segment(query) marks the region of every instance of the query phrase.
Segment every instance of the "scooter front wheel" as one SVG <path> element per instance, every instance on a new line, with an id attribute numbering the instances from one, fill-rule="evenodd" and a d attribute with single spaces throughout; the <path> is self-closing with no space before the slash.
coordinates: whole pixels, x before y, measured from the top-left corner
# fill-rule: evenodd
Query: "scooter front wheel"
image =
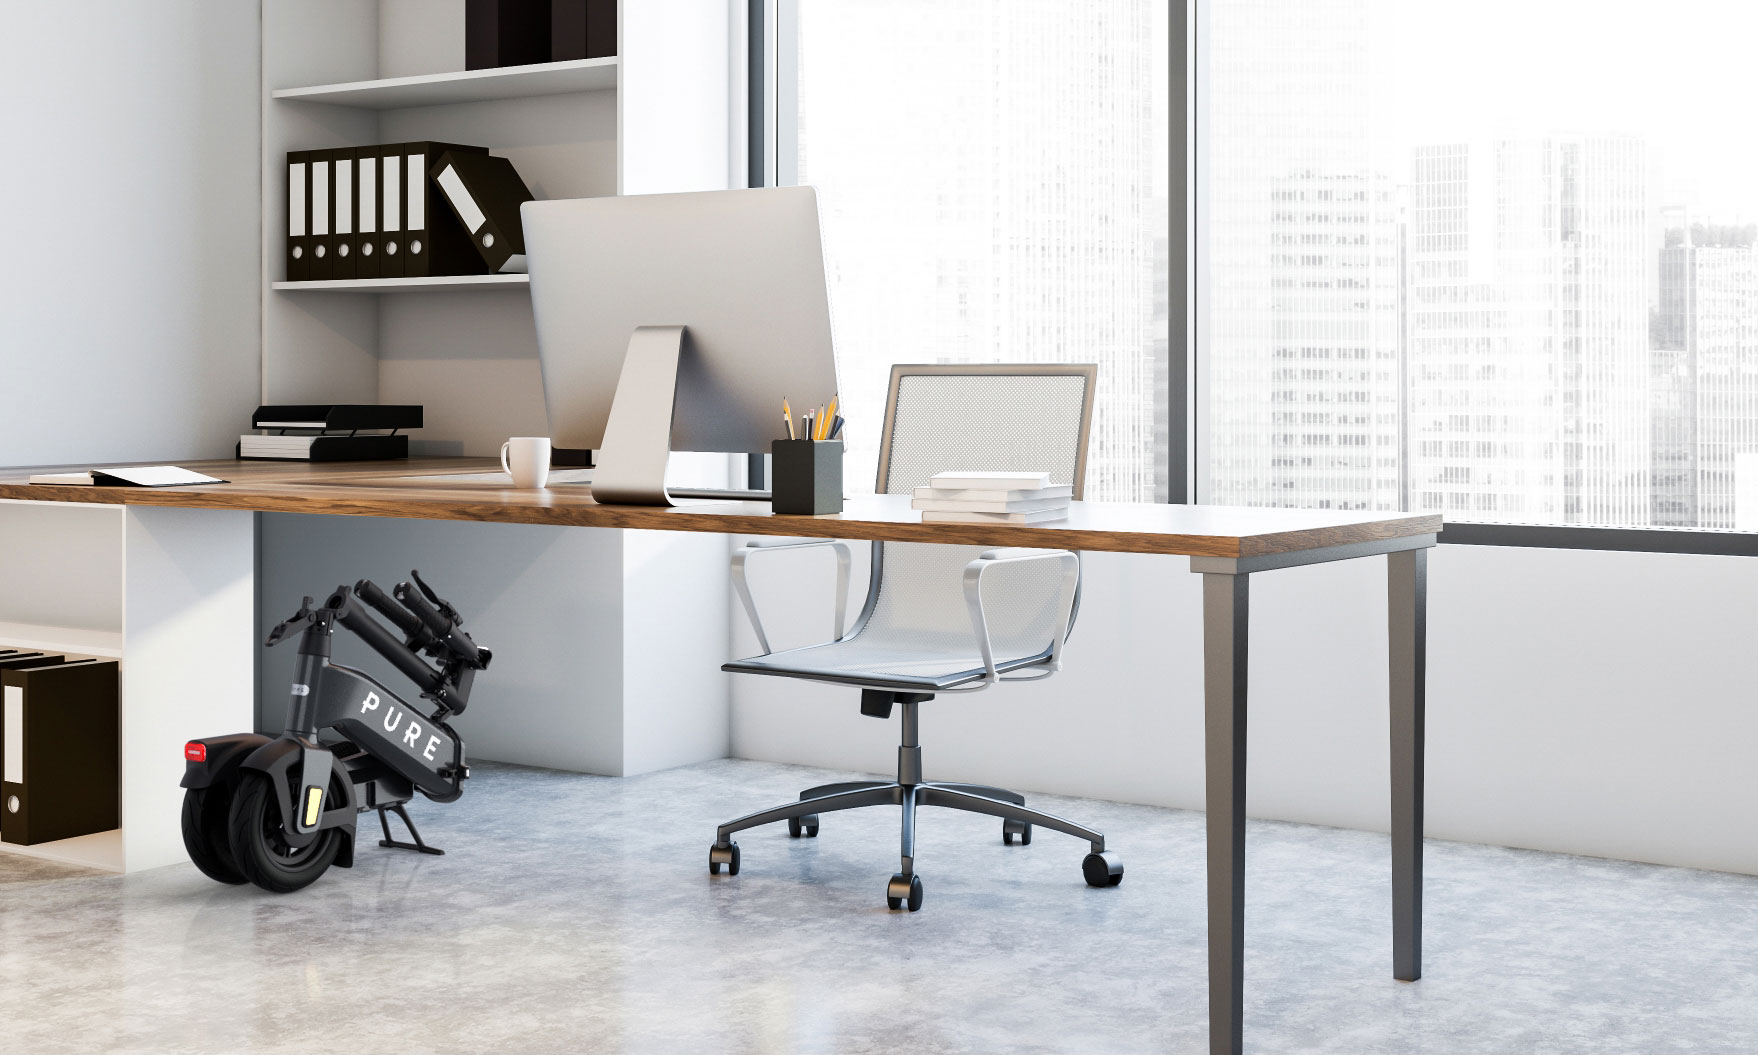
<path id="1" fill-rule="evenodd" d="M 231 786 L 225 782 L 205 788 L 186 790 L 182 811 L 182 835 L 188 855 L 201 872 L 215 881 L 233 885 L 243 884 L 246 880 L 231 851 L 228 831 L 230 806 L 233 798 Z"/>
<path id="2" fill-rule="evenodd" d="M 274 893 L 288 893 L 304 888 L 323 874 L 333 862 L 339 850 L 340 832 L 335 829 L 321 830 L 311 842 L 303 846 L 291 846 L 286 839 L 279 805 L 269 777 L 257 771 L 245 771 L 230 809 L 229 828 L 231 849 L 242 874 L 255 885 Z"/>

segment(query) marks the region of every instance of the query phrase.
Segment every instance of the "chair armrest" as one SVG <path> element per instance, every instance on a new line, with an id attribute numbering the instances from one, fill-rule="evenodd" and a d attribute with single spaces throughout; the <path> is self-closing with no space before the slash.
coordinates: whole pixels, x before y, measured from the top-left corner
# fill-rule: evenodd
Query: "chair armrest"
<path id="1" fill-rule="evenodd" d="M 832 539 L 764 539 L 750 541 L 733 553 L 731 560 L 732 583 L 755 633 L 763 655 L 772 651 L 760 620 L 760 616 L 747 582 L 746 567 L 749 558 L 757 553 L 823 548 L 828 547 L 835 552 L 837 560 L 837 577 L 834 624 L 832 641 L 842 638 L 852 559 L 849 547 L 845 541 Z"/>
<path id="2" fill-rule="evenodd" d="M 974 633 L 985 665 L 985 688 L 1002 680 L 996 666 L 981 594 L 982 578 L 988 570 L 999 565 L 1041 561 L 1059 561 L 1065 565 L 1058 603 L 1060 610 L 1052 643 L 1048 672 L 1053 673 L 1060 669 L 1060 657 L 1072 618 L 1072 611 L 1080 574 L 1079 556 L 1072 551 L 1015 547 L 986 551 L 967 564 L 963 576 L 964 591 Z"/>

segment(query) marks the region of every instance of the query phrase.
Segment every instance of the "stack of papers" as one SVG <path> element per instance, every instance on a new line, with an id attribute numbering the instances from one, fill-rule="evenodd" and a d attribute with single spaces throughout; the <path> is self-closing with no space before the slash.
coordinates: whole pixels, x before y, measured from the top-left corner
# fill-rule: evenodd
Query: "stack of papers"
<path id="1" fill-rule="evenodd" d="M 247 433 L 240 436 L 239 453 L 240 458 L 287 459 L 308 459 L 313 442 L 320 437 L 314 434 L 276 435 Z"/>
<path id="2" fill-rule="evenodd" d="M 914 489 L 911 507 L 922 511 L 923 522 L 966 522 L 1030 524 L 1067 518 L 1072 497 L 1072 486 L 1051 484 L 1049 473 L 1027 472 L 984 472 L 958 471 L 936 474 L 931 480 L 931 485 Z"/>

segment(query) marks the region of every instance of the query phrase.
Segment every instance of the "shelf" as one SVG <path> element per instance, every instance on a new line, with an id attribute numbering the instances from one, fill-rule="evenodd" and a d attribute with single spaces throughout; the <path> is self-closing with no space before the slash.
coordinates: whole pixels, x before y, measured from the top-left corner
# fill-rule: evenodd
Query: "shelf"
<path id="1" fill-rule="evenodd" d="M 23 845 L 0 842 L 0 852 L 47 860 L 59 863 L 119 873 L 124 871 L 122 829 L 116 830 L 32 845 Z"/>
<path id="2" fill-rule="evenodd" d="M 530 286 L 528 273 L 400 278 L 280 281 L 273 283 L 274 290 L 298 292 L 390 293 L 462 290 L 526 289 Z"/>
<path id="3" fill-rule="evenodd" d="M 376 110 L 397 109 L 616 89 L 617 83 L 617 57 L 607 57 L 508 67 L 273 90 L 274 99 L 333 104 Z"/>
<path id="4" fill-rule="evenodd" d="M 123 655 L 123 636 L 120 632 L 48 626 L 10 622 L 0 622 L 0 648 L 18 648 L 118 658 Z"/>

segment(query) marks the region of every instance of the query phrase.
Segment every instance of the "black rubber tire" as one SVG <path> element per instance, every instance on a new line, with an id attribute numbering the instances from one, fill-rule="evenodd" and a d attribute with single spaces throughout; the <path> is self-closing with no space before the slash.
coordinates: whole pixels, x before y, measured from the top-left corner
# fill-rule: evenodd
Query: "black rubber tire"
<path id="1" fill-rule="evenodd" d="M 1020 846 L 1029 846 L 1032 841 L 1032 830 L 1033 826 L 1029 823 L 1023 823 L 1023 830 L 1018 833 Z M 1009 828 L 1010 822 L 1003 822 L 1003 840 L 1005 845 L 1013 846 L 1015 839 L 1015 832 Z"/>
<path id="2" fill-rule="evenodd" d="M 291 850 L 279 837 L 282 829 L 279 807 L 269 778 L 260 772 L 244 771 L 231 806 L 228 827 L 233 854 L 244 877 L 262 889 L 277 893 L 291 893 L 310 885 L 331 866 L 340 848 L 341 833 L 336 829 L 323 830 L 305 847 Z M 337 800 L 342 794 L 332 781 L 330 795 Z"/>
<path id="3" fill-rule="evenodd" d="M 1089 886 L 1099 888 L 1121 885 L 1124 873 L 1121 869 L 1115 874 L 1110 873 L 1107 861 L 1100 854 L 1092 853 L 1084 857 L 1082 865 L 1083 877 Z"/>
<path id="4" fill-rule="evenodd" d="M 740 869 L 740 851 L 737 843 L 731 843 L 730 861 L 727 865 L 727 875 L 732 876 L 738 876 Z M 719 875 L 721 870 L 721 863 L 712 859 L 712 852 L 709 867 L 710 875 Z"/>
<path id="5" fill-rule="evenodd" d="M 790 838 L 800 838 L 802 835 L 802 824 L 800 818 L 787 818 L 787 829 Z"/>
<path id="6" fill-rule="evenodd" d="M 229 831 L 229 813 L 233 792 L 232 784 L 223 782 L 204 789 L 187 789 L 182 808 L 182 831 L 185 848 L 191 860 L 204 875 L 218 882 L 231 885 L 240 885 L 247 881 L 231 851 Z"/>

